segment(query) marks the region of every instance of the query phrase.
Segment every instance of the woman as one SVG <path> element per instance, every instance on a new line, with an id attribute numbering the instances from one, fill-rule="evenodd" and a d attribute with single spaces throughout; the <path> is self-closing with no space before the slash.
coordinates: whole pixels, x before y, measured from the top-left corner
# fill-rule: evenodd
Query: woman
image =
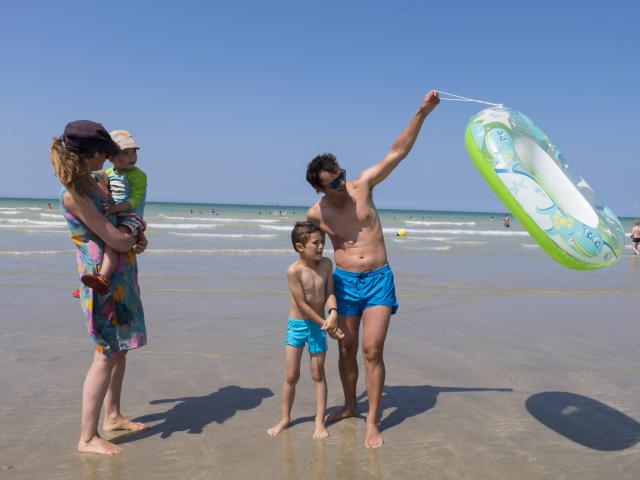
<path id="1" fill-rule="evenodd" d="M 82 428 L 76 451 L 80 453 L 95 453 L 113 455 L 121 451 L 120 447 L 100 437 L 97 427 L 103 402 L 105 407 L 104 431 L 146 429 L 146 425 L 129 421 L 120 414 L 120 398 L 128 350 L 146 345 L 146 333 L 137 277 L 136 251 L 141 253 L 147 245 L 146 239 L 133 237 L 115 228 L 115 218 L 104 216 L 104 205 L 113 202 L 100 174 L 94 173 L 101 169 L 107 157 L 118 153 L 119 149 L 101 124 L 85 120 L 68 123 L 62 137 L 54 139 L 50 147 L 50 158 L 56 175 L 62 183 L 60 198 L 61 208 L 77 249 L 77 265 L 79 275 L 99 272 L 106 244 L 122 254 L 111 277 L 112 283 L 108 294 L 99 295 L 84 285 L 80 293 L 81 305 L 89 333 L 95 344 L 93 360 L 84 382 L 82 400 Z"/>

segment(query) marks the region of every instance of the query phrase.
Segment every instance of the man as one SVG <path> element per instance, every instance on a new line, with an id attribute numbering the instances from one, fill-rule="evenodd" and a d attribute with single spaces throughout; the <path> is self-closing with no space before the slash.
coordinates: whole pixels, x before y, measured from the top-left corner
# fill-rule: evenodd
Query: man
<path id="1" fill-rule="evenodd" d="M 341 168 L 332 154 L 319 155 L 312 160 L 307 169 L 307 180 L 318 193 L 325 195 L 308 210 L 307 219 L 316 224 L 331 237 L 337 269 L 334 274 L 334 289 L 338 301 L 339 319 L 338 324 L 345 337 L 339 343 L 339 370 L 345 397 L 345 404 L 341 411 L 327 417 L 330 422 L 356 415 L 356 385 L 358 376 L 357 357 L 360 321 L 364 324 L 362 345 L 365 361 L 365 377 L 369 403 L 364 444 L 365 448 L 378 448 L 384 443 L 378 428 L 378 413 L 385 377 L 383 350 L 391 314 L 397 310 L 393 275 L 388 264 L 381 223 L 373 202 L 372 189 L 387 177 L 410 152 L 425 119 L 440 101 L 437 91 L 430 91 L 423 99 L 418 110 L 382 160 L 364 171 L 354 181 L 346 181 L 346 171 Z"/>

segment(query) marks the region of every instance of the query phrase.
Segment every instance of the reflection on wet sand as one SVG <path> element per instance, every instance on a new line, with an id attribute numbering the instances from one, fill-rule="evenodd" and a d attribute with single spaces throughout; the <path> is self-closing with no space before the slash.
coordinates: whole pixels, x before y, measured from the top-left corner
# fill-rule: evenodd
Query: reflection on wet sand
<path id="1" fill-rule="evenodd" d="M 78 457 L 82 465 L 82 475 L 83 480 L 122 480 L 126 479 L 123 459 L 121 455 L 109 457 L 88 454 L 86 455 L 79 455 Z"/>
<path id="2" fill-rule="evenodd" d="M 296 443 L 295 430 L 289 429 L 281 433 L 283 476 L 284 480 L 297 480 L 303 478 L 309 478 L 313 480 L 334 479 L 338 480 L 369 479 L 382 479 L 380 463 L 379 450 L 363 450 L 358 443 L 357 434 L 360 423 L 355 419 L 347 419 L 334 426 L 331 430 L 332 437 L 340 440 L 335 445 L 330 441 L 318 441 L 308 440 L 314 445 Z"/>

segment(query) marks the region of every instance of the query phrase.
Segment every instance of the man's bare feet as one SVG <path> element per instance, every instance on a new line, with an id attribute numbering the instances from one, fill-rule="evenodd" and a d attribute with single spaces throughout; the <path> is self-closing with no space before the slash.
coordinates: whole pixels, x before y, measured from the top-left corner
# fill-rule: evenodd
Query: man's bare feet
<path id="1" fill-rule="evenodd" d="M 150 427 L 146 424 L 138 422 L 134 422 L 127 419 L 124 417 L 120 416 L 113 419 L 105 419 L 103 426 L 103 431 L 108 432 L 116 431 L 121 430 L 134 431 L 132 432 L 145 430 Z"/>
<path id="2" fill-rule="evenodd" d="M 357 411 L 355 407 L 350 407 L 345 405 L 343 408 L 330 414 L 325 416 L 325 423 L 334 423 L 346 418 L 357 416 Z"/>
<path id="3" fill-rule="evenodd" d="M 282 419 L 282 420 L 272 427 L 267 430 L 267 433 L 271 436 L 275 436 L 279 434 L 281 432 L 288 427 L 289 421 L 289 419 Z"/>
<path id="4" fill-rule="evenodd" d="M 324 439 L 328 437 L 329 435 L 324 423 L 316 423 L 315 428 L 314 434 L 313 435 L 313 439 Z"/>
<path id="5" fill-rule="evenodd" d="M 80 440 L 77 445 L 76 449 L 78 453 L 92 453 L 106 455 L 118 455 L 122 450 L 122 448 L 96 435 L 92 439 L 87 442 Z"/>
<path id="6" fill-rule="evenodd" d="M 384 442 L 381 434 L 375 424 L 370 424 L 368 421 L 366 424 L 365 437 L 364 444 L 365 448 L 378 448 L 382 446 Z"/>

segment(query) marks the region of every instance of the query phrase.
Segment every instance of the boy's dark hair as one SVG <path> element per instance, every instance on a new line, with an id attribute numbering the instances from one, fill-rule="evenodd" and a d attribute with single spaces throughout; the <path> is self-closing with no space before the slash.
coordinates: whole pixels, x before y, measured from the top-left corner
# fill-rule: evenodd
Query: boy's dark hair
<path id="1" fill-rule="evenodd" d="M 340 167 L 334 154 L 328 153 L 323 153 L 325 154 L 318 155 L 308 164 L 306 176 L 306 180 L 315 188 L 322 187 L 319 177 L 321 171 L 325 171 L 334 173 L 338 172 Z"/>
<path id="2" fill-rule="evenodd" d="M 311 222 L 305 221 L 303 222 L 296 222 L 296 223 L 291 233 L 291 238 L 294 249 L 296 249 L 296 244 L 300 243 L 305 246 L 311 234 L 316 233 L 316 232 L 321 233 L 324 238 L 324 233 L 319 226 Z"/>

